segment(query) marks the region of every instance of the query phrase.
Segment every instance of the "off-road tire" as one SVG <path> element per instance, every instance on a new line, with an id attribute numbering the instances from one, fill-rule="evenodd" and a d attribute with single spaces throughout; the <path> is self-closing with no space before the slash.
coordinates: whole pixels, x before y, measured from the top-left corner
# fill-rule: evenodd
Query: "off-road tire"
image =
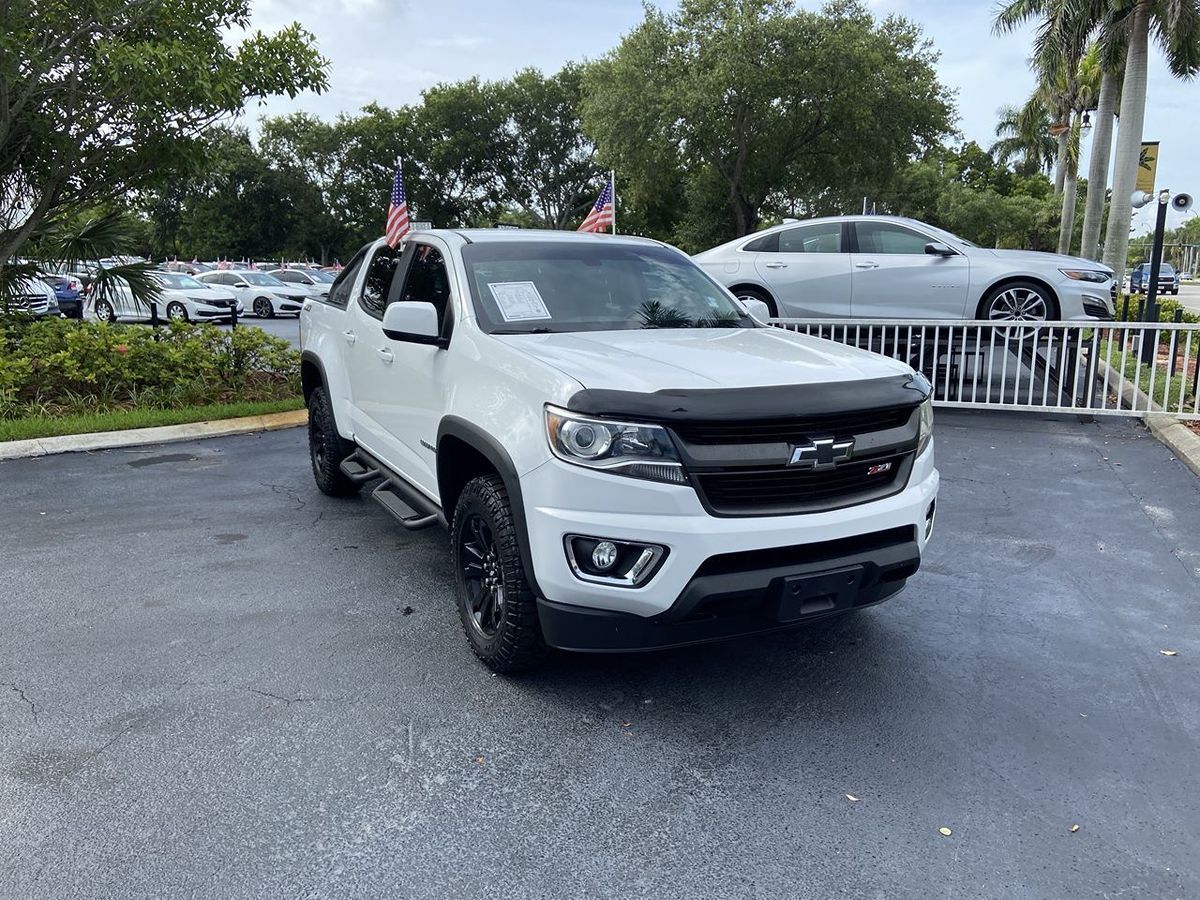
<path id="1" fill-rule="evenodd" d="M 309 420 L 308 429 L 310 456 L 314 478 L 319 489 L 328 496 L 341 497 L 357 494 L 360 488 L 341 471 L 339 464 L 355 450 L 354 443 L 341 438 L 337 430 L 330 401 L 325 386 L 317 386 L 311 393 L 308 403 Z"/>
<path id="2" fill-rule="evenodd" d="M 525 573 L 508 495 L 501 478 L 497 474 L 474 478 L 463 488 L 456 505 L 451 526 L 451 546 L 456 579 L 457 604 L 464 632 L 472 651 L 483 663 L 496 672 L 509 674 L 530 668 L 543 660 L 547 652 L 538 618 L 536 598 Z M 477 516 L 487 525 L 497 554 L 498 570 L 503 586 L 503 603 L 499 621 L 492 635 L 485 634 L 478 626 L 474 617 L 466 572 L 468 555 L 464 547 L 464 531 Z"/>

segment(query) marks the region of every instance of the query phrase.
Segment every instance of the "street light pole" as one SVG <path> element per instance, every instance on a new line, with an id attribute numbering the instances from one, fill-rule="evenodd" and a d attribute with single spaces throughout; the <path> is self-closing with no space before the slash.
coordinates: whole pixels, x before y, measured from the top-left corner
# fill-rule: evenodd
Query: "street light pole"
<path id="1" fill-rule="evenodd" d="M 1170 195 L 1169 190 L 1163 189 L 1158 194 L 1158 205 L 1152 249 L 1145 313 L 1143 318 L 1145 322 L 1158 322 L 1157 294 L 1158 290 L 1158 279 L 1162 261 L 1166 216 Z M 1143 338 L 1141 357 L 1143 363 L 1154 364 L 1157 354 L 1158 334 L 1156 330 L 1152 341 L 1147 342 Z"/>

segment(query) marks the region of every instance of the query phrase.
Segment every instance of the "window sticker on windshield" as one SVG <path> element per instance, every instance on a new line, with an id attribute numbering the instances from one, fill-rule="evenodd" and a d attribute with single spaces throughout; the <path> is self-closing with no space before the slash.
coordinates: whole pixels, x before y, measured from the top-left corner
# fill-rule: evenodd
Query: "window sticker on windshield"
<path id="1" fill-rule="evenodd" d="M 534 283 L 527 281 L 522 282 L 509 282 L 487 283 L 505 322 L 514 322 L 552 318 Z"/>

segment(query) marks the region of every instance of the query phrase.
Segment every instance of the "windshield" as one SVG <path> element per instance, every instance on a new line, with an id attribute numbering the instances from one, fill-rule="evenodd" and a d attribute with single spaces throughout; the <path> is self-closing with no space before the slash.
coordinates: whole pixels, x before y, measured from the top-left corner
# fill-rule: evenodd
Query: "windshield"
<path id="1" fill-rule="evenodd" d="M 278 287 L 284 284 L 274 277 L 264 273 L 247 271 L 238 273 L 239 278 L 252 285 Z"/>
<path id="2" fill-rule="evenodd" d="M 310 270 L 305 273 L 314 281 L 322 283 L 331 284 L 335 281 L 336 276 L 332 273 L 322 271 Z"/>
<path id="3" fill-rule="evenodd" d="M 753 322 L 722 289 L 679 252 L 660 246 L 536 241 L 474 243 L 462 249 L 474 305 L 483 330 L 500 334 L 623 330 L 648 328 L 753 327 Z"/>
<path id="4" fill-rule="evenodd" d="M 1172 266 L 1165 263 L 1160 263 L 1160 274 L 1174 275 L 1174 270 Z"/>
<path id="5" fill-rule="evenodd" d="M 170 289 L 206 289 L 208 286 L 198 281 L 194 278 L 188 275 L 180 273 L 159 272 L 154 274 L 154 278 L 163 286 Z"/>

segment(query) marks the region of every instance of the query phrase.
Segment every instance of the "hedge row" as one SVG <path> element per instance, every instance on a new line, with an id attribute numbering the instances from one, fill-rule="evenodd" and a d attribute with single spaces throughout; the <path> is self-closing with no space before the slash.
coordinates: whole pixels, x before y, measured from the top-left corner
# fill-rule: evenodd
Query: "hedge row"
<path id="1" fill-rule="evenodd" d="M 163 328 L 54 319 L 36 320 L 4 316 L 0 321 L 0 419 L 34 415 L 64 415 L 107 410 L 145 407 L 163 409 L 202 404 L 278 400 L 300 395 L 299 354 L 287 342 L 252 326 L 231 331 L 208 324 L 173 323 Z"/>

